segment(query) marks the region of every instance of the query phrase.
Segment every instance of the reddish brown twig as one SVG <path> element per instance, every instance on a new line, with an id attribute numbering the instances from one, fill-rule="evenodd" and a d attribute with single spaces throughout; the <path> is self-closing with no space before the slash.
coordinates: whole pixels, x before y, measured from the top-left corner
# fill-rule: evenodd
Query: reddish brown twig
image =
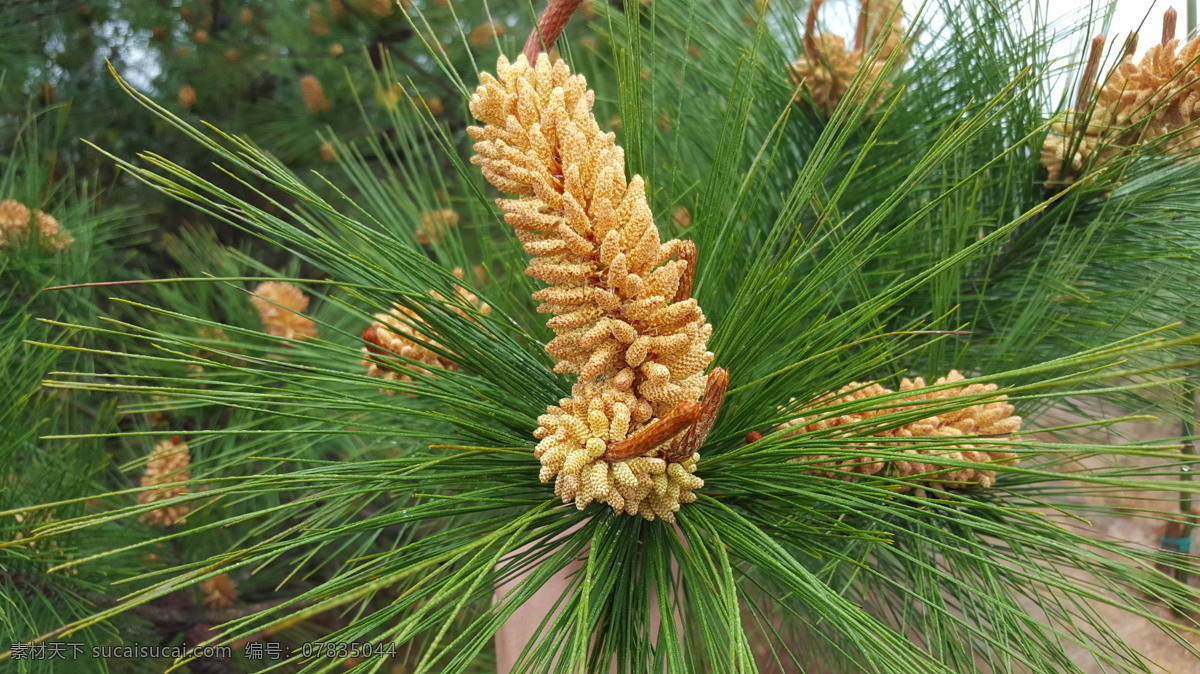
<path id="1" fill-rule="evenodd" d="M 701 410 L 697 421 L 673 443 L 667 453 L 667 460 L 675 462 L 681 462 L 696 453 L 703 444 L 716 421 L 729 383 L 728 371 L 718 366 L 709 373 L 704 394 L 701 401 Z"/>
<path id="2" fill-rule="evenodd" d="M 868 5 L 870 0 L 863 0 L 860 6 L 860 10 L 856 27 L 854 47 L 856 51 L 866 51 L 869 45 L 869 41 L 867 32 L 869 16 Z"/>
<path id="3" fill-rule="evenodd" d="M 820 53 L 815 40 L 814 35 L 818 13 L 822 0 L 813 0 L 809 7 L 805 23 L 805 32 L 803 38 L 803 47 L 809 59 L 817 60 Z"/>
<path id="4" fill-rule="evenodd" d="M 1177 19 L 1177 12 L 1172 6 L 1164 13 L 1161 41 L 1162 44 L 1166 44 L 1175 38 Z"/>
<path id="5" fill-rule="evenodd" d="M 370 325 L 363 329 L 361 336 L 366 344 L 366 348 L 372 355 L 383 358 L 389 355 L 396 355 L 385 347 L 378 336 L 374 325 Z"/>
<path id="6" fill-rule="evenodd" d="M 539 53 L 543 51 L 550 51 L 570 19 L 584 0 L 551 0 L 540 16 L 537 25 L 530 35 L 522 52 L 528 63 L 534 64 Z"/>
<path id="7" fill-rule="evenodd" d="M 1123 54 L 1124 58 L 1132 58 L 1136 52 L 1139 38 L 1137 33 L 1131 33 L 1126 37 L 1125 48 Z"/>
<path id="8" fill-rule="evenodd" d="M 694 242 L 690 240 L 686 240 L 681 243 L 677 258 L 688 263 L 681 279 L 673 302 L 681 302 L 691 298 L 693 290 L 697 255 L 697 248 Z"/>
<path id="9" fill-rule="evenodd" d="M 1081 112 L 1086 110 L 1093 90 L 1101 59 L 1104 45 L 1106 39 L 1104 35 L 1098 35 L 1093 39 L 1087 63 L 1080 86 L 1076 103 L 1076 110 Z"/>
<path id="10" fill-rule="evenodd" d="M 678 404 L 667 416 L 660 418 L 626 439 L 610 444 L 603 458 L 610 463 L 617 463 L 642 456 L 646 452 L 670 440 L 680 433 L 695 425 L 702 413 L 702 403 L 695 401 Z"/>

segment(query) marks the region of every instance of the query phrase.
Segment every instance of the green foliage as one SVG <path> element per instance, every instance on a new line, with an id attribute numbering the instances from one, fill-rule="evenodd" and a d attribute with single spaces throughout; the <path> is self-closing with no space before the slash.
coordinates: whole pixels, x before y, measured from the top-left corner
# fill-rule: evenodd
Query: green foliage
<path id="1" fill-rule="evenodd" d="M 463 49 L 474 21 L 509 16 L 497 48 L 514 55 L 533 15 L 528 5 L 483 3 L 469 19 L 435 3 L 415 3 L 404 41 L 426 51 L 396 53 L 325 88 L 360 111 L 296 142 L 283 112 L 252 141 L 238 135 L 238 112 L 203 127 L 119 77 L 115 80 L 169 145 L 185 138 L 196 147 L 176 154 L 154 142 L 134 160 L 119 143 L 97 143 L 124 175 L 188 206 L 204 222 L 162 239 L 166 274 L 142 273 L 101 309 L 50 311 L 55 338 L 31 332 L 24 298 L 5 305 L 12 334 L 34 334 L 40 348 L 6 337 L 9 424 L 51 407 L 52 392 L 122 409 L 88 421 L 66 416 L 6 435 L 0 456 L 19 481 L 58 470 L 63 482 L 4 490 L 0 519 L 39 523 L 0 550 L 37 590 L 8 594 L 3 637 L 117 639 L 111 626 L 131 623 L 175 639 L 203 624 L 212 643 L 339 641 L 395 645 L 404 668 L 419 672 L 492 671 L 491 638 L 545 582 L 566 585 L 513 671 L 845 671 L 902 672 L 1146 670 L 1151 663 L 1108 620 L 1122 612 L 1154 626 L 1191 652 L 1196 622 L 1158 609 L 1196 604 L 1200 593 L 1171 572 L 1200 573 L 1194 558 L 1097 536 L 1089 523 L 1120 515 L 1156 528 L 1179 514 L 1172 491 L 1195 495 L 1184 436 L 1159 442 L 1119 439 L 1123 421 L 1182 415 L 1200 333 L 1195 307 L 1198 165 L 1188 157 L 1128 156 L 1066 190 L 1045 191 L 1038 154 L 1056 104 L 1048 95 L 1050 28 L 1019 20 L 1021 2 L 940 3 L 918 18 L 906 63 L 894 56 L 883 106 L 845 103 L 827 120 L 800 97 L 788 71 L 801 46 L 800 3 L 629 3 L 604 5 L 569 29 L 561 50 L 597 93 L 597 119 L 615 116 L 630 171 L 645 174 L 659 227 L 694 239 L 700 250 L 696 296 L 715 328 L 710 347 L 733 383 L 700 462 L 701 499 L 680 508 L 678 526 L 559 505 L 532 455 L 537 417 L 570 389 L 542 348 L 549 334 L 531 299 L 524 258 L 468 156 L 464 98 L 497 51 Z M 822 476 L 816 468 L 869 453 L 886 461 L 954 446 L 946 437 L 909 437 L 912 447 L 879 446 L 873 433 L 979 403 L 980 397 L 943 398 L 917 409 L 891 409 L 900 395 L 840 403 L 820 396 L 852 382 L 940 376 L 954 369 L 999 386 L 1026 421 L 1020 438 L 972 437 L 972 446 L 1019 455 L 1011 466 L 944 458 L 945 467 L 996 469 L 993 488 L 907 490 L 914 480 L 888 471 L 851 481 Z M 422 343 L 462 366 L 391 382 L 365 376 L 362 328 L 395 305 L 411 313 Z M 260 279 L 291 280 L 311 296 L 318 337 L 292 340 L 264 333 L 248 297 Z M 152 445 L 181 434 L 194 457 L 184 495 L 139 504 L 136 478 Z M 163 618 L 170 601 L 199 602 L 198 584 L 223 572 L 236 579 L 241 597 L 229 613 L 193 609 L 190 627 Z M 287 671 L 386 671 L 387 660 L 313 657 L 293 650 Z M 889 413 L 832 431 L 792 434 L 777 427 L 795 417 L 851 415 L 882 407 Z M 446 208 L 458 214 L 443 240 L 420 243 L 424 215 Z M 188 507 L 187 521 L 156 531 L 137 518 L 167 504 Z M 336 172 L 297 173 L 321 141 L 337 154 Z M 253 44 L 266 53 L 304 32 L 281 20 Z M 377 25 L 359 13 L 307 46 Z M 67 283 L 97 278 L 94 267 L 72 268 Z M 471 291 L 493 308 L 486 316 L 457 292 Z M 54 291 L 96 302 L 95 287 Z M 690 209 L 690 228 L 671 221 L 678 206 Z M 426 102 L 435 91 L 447 106 L 440 117 Z M 854 86 L 884 91 L 860 73 Z"/>

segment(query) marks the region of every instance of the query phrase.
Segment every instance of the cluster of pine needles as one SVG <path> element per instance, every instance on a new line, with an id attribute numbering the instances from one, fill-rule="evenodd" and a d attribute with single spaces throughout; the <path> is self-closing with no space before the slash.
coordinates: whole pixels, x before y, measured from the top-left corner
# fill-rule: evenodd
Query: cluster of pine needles
<path id="1" fill-rule="evenodd" d="M 1156 443 L 1125 435 L 1139 421 L 1191 419 L 1200 338 L 1198 164 L 1189 157 L 1191 118 L 1155 137 L 1177 135 L 1176 152 L 1135 152 L 1156 116 L 1123 117 L 1119 133 L 1097 127 L 1111 97 L 1092 66 L 1068 123 L 1047 93 L 1053 30 L 1021 22 L 1020 1 L 934 3 L 910 17 L 895 2 L 862 3 L 854 47 L 817 27 L 819 2 L 629 2 L 587 2 L 549 56 L 517 57 L 524 29 L 435 31 L 416 2 L 396 7 L 463 105 L 457 118 L 387 63 L 370 87 L 404 94 L 387 112 L 387 131 L 352 140 L 322 135 L 330 170 L 300 175 L 250 140 L 191 122 L 114 74 L 132 99 L 210 156 L 212 166 L 181 165 L 150 150 L 132 158 L 98 148 L 130 178 L 191 206 L 212 226 L 247 234 L 245 248 L 223 246 L 205 226 L 163 240 L 180 273 L 110 286 L 60 282 L 52 298 L 105 292 L 109 314 L 55 313 L 32 343 L 5 338 L 0 347 L 22 355 L 19 382 L 120 405 L 120 426 L 74 420 L 6 441 L 5 460 L 62 446 L 120 458 L 36 495 L 35 475 L 15 468 L 0 514 L 21 531 L 0 546 L 16 563 L 4 573 L 13 642 L 112 639 L 119 626 L 193 616 L 180 638 L 190 645 L 337 642 L 388 646 L 391 658 L 287 651 L 294 671 L 397 671 L 467 673 L 496 667 L 492 639 L 543 585 L 561 588 L 510 665 L 524 672 L 975 671 L 1142 671 L 1150 664 L 1113 616 L 1149 624 L 1195 656 L 1193 557 L 1158 548 L 1163 524 L 1190 518 L 1190 424 Z M 1110 538 L 1098 529 L 1121 518 L 1136 522 L 1151 544 Z M 1075 160 L 1080 134 L 1116 144 L 1097 161 Z M 41 394 L 14 396 L 0 413 L 52 402 Z M 307 109 L 321 113 L 323 92 L 304 84 Z M 1161 49 L 1190 59 L 1193 49 L 1167 40 Z M 49 618 L 36 604 L 51 596 L 62 604 Z M 1131 82 L 1135 66 L 1125 60 L 1113 72 Z"/>

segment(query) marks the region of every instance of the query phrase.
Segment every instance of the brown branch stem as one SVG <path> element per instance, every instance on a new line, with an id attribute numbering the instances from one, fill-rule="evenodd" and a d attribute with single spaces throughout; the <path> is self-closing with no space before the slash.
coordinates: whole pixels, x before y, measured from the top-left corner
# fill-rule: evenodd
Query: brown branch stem
<path id="1" fill-rule="evenodd" d="M 570 19 L 584 0 L 551 0 L 539 18 L 536 27 L 531 33 L 522 52 L 528 63 L 532 64 L 536 62 L 538 54 L 543 51 L 548 51 L 552 48 Z"/>
<path id="2" fill-rule="evenodd" d="M 870 0 L 862 0 L 859 13 L 856 27 L 854 48 L 856 51 L 865 52 L 870 42 L 874 40 L 872 35 L 869 40 L 867 33 L 869 18 L 869 4 Z"/>
<path id="3" fill-rule="evenodd" d="M 1094 86 L 1099 67 L 1106 38 L 1104 35 L 1098 35 L 1092 40 L 1091 47 L 1086 67 L 1082 77 L 1075 107 L 1077 111 L 1081 112 L 1087 109 Z"/>
<path id="4" fill-rule="evenodd" d="M 803 47 L 809 59 L 817 59 L 819 52 L 814 36 L 818 12 L 823 0 L 813 0 L 806 15 L 805 26 L 805 31 L 803 39 Z"/>
<path id="5" fill-rule="evenodd" d="M 1172 6 L 1164 13 L 1161 43 L 1165 45 L 1175 38 L 1177 22 L 1177 12 Z"/>

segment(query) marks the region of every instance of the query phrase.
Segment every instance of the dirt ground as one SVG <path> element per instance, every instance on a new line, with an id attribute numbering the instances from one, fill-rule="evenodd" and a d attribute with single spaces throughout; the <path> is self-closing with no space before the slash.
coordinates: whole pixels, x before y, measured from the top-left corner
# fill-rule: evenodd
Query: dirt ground
<path id="1" fill-rule="evenodd" d="M 1128 644 L 1145 655 L 1153 663 L 1151 671 L 1175 674 L 1200 674 L 1200 660 L 1151 621 L 1106 604 L 1094 607 L 1100 617 Z M 1181 435 L 1178 420 L 1125 422 L 1106 429 L 1076 429 L 1056 435 L 1042 434 L 1037 438 L 1049 442 L 1084 442 L 1096 444 L 1122 444 L 1133 441 L 1154 442 L 1177 438 Z M 1114 516 L 1092 516 L 1088 525 L 1065 517 L 1062 524 L 1084 528 L 1091 537 L 1124 542 L 1149 549 L 1158 549 L 1165 524 L 1141 518 Z M 1145 493 L 1142 500 L 1091 496 L 1078 498 L 1077 502 L 1126 508 L 1143 508 L 1159 511 L 1175 511 L 1179 492 L 1165 489 L 1161 492 Z M 1093 414 L 1085 401 L 1071 401 L 1089 412 L 1086 416 L 1056 409 L 1034 420 L 1033 426 L 1044 428 L 1084 423 L 1094 419 L 1126 417 L 1123 410 L 1097 408 Z M 1099 665 L 1083 648 L 1067 647 L 1070 657 L 1083 671 L 1107 674 L 1115 670 Z M 1075 463 L 1071 469 L 1099 467 L 1103 465 L 1135 465 L 1140 462 L 1153 463 L 1153 459 L 1121 456 L 1090 459 L 1082 465 Z M 755 643 L 760 668 L 773 674 L 798 674 L 801 670 L 787 665 L 782 670 L 775 667 L 765 643 Z M 825 643 L 815 638 L 811 643 L 795 643 L 790 645 L 801 652 L 823 648 Z M 1200 651 L 1200 634 L 1181 632 L 1178 637 Z M 1173 613 L 1164 606 L 1153 610 L 1159 617 L 1174 621 Z M 811 674 L 837 674 L 837 669 L 817 667 L 805 670 Z M 1192 533 L 1193 550 L 1200 554 L 1200 533 Z M 1176 478 L 1172 476 L 1163 476 L 1164 486 L 1169 486 Z M 1027 609 L 1035 616 L 1038 612 L 1036 606 L 1028 602 Z M 1192 586 L 1200 586 L 1200 576 L 1190 580 Z M 989 663 L 979 662 L 980 670 L 988 671 Z"/>
<path id="2" fill-rule="evenodd" d="M 1200 660 L 1156 626 L 1144 619 L 1111 606 L 1101 605 L 1096 608 L 1102 618 L 1128 643 L 1147 656 L 1158 668 L 1151 671 L 1184 674 L 1200 672 Z M 1115 516 L 1093 516 L 1088 530 L 1097 538 L 1121 541 L 1152 549 L 1160 547 L 1165 525 L 1139 518 Z M 1180 426 L 1178 420 L 1168 420 L 1127 422 L 1107 430 L 1091 429 L 1078 436 L 1080 440 L 1099 443 L 1121 443 L 1133 440 L 1158 441 L 1180 436 Z M 1170 510 L 1170 503 L 1178 499 L 1178 492 L 1166 490 L 1158 493 L 1147 493 L 1144 501 L 1087 497 L 1091 503 L 1128 507 L 1144 507 L 1157 510 Z M 1043 428 L 1059 424 L 1080 423 L 1084 417 L 1067 412 L 1053 411 L 1037 420 L 1037 425 Z M 1087 672 L 1107 672 L 1079 649 L 1071 654 L 1073 660 Z M 1154 461 L 1133 457 L 1116 457 L 1108 461 L 1126 465 Z M 1200 650 L 1200 635 L 1184 632 L 1181 637 Z M 1122 416 L 1119 410 L 1099 409 L 1096 418 L 1110 418 Z M 1191 536 L 1193 551 L 1200 552 L 1200 536 L 1194 530 Z M 1163 618 L 1172 618 L 1172 612 L 1163 606 L 1154 611 Z M 1193 578 L 1189 580 L 1194 587 L 1200 585 L 1200 578 Z"/>
<path id="3" fill-rule="evenodd" d="M 1130 614 L 1117 607 L 1102 604 L 1094 608 L 1100 616 L 1128 644 L 1140 651 L 1157 667 L 1150 671 L 1174 674 L 1200 674 L 1200 660 L 1150 621 Z M 1100 444 L 1120 444 L 1132 441 L 1156 442 L 1176 438 L 1181 434 L 1178 420 L 1128 422 L 1102 429 L 1091 428 L 1054 436 L 1043 434 L 1039 438 L 1049 442 L 1073 441 Z M 1113 516 L 1091 516 L 1089 524 L 1064 519 L 1066 526 L 1086 527 L 1088 534 L 1098 539 L 1121 541 L 1149 549 L 1159 548 L 1165 524 L 1140 518 Z M 1146 494 L 1144 499 L 1138 500 L 1092 496 L 1080 497 L 1077 502 L 1126 508 L 1173 511 L 1179 494 L 1169 488 L 1176 477 L 1163 476 L 1165 490 Z M 501 635 L 497 642 L 498 659 L 501 663 L 510 662 L 528 639 L 540 615 L 535 601 L 522 608 L 534 611 L 529 615 L 521 615 L 516 621 L 518 628 Z M 1085 423 L 1091 419 L 1125 417 L 1122 410 L 1099 408 L 1087 415 L 1055 410 L 1036 419 L 1033 425 L 1042 428 Z M 752 639 L 757 661 L 764 672 L 787 674 L 802 671 L 789 664 L 782 669 L 775 668 L 771 654 L 765 641 Z M 1098 664 L 1081 648 L 1067 649 L 1073 660 L 1084 672 L 1113 672 Z M 1096 468 L 1103 464 L 1134 465 L 1140 462 L 1152 463 L 1153 459 L 1123 456 L 1088 459 Z M 797 652 L 813 652 L 827 647 L 823 640 L 815 638 L 810 642 L 789 644 Z M 554 583 L 566 581 L 560 578 L 545 589 L 543 600 L 547 605 L 563 590 Z M 1179 637 L 1200 651 L 1200 634 L 1181 632 Z M 808 674 L 837 674 L 837 669 L 818 667 L 804 669 Z M 1163 619 L 1172 619 L 1172 613 L 1167 607 L 1158 607 L 1154 612 Z M 1193 550 L 1200 552 L 1200 533 L 1193 532 Z M 742 618 L 752 625 L 753 616 L 745 611 Z M 1200 586 L 1200 576 L 1190 579 L 1193 586 Z M 1029 611 L 1036 614 L 1037 609 L 1030 604 Z M 987 663 L 979 663 L 982 670 L 987 670 Z M 1082 402 L 1074 401 L 1077 406 L 1086 407 Z M 500 672 L 508 671 L 502 663 Z M 1200 515 L 1200 498 L 1196 512 Z"/>

